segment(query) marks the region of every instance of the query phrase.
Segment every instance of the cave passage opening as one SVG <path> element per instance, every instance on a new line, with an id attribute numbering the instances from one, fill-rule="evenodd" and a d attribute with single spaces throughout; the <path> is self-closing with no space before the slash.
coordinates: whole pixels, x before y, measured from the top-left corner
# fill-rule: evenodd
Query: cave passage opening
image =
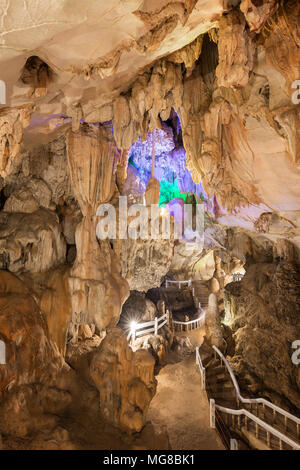
<path id="1" fill-rule="evenodd" d="M 129 153 L 128 168 L 135 173 L 140 180 L 143 187 L 145 188 L 151 176 L 152 162 L 152 147 L 154 138 L 155 154 L 155 171 L 154 176 L 160 183 L 159 207 L 165 207 L 173 201 L 195 204 L 207 198 L 201 184 L 194 183 L 191 174 L 186 165 L 186 154 L 183 143 L 182 136 L 182 131 L 179 117 L 172 107 L 169 118 L 165 121 L 160 118 L 160 129 L 155 129 L 152 133 L 148 132 L 147 137 L 144 141 L 140 138 L 131 146 Z"/>

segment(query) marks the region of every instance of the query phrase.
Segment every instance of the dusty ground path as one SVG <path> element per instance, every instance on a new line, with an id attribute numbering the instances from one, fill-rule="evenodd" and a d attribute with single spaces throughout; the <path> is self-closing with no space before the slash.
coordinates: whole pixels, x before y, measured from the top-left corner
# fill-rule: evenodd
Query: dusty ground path
<path id="1" fill-rule="evenodd" d="M 209 423 L 209 405 L 205 392 L 201 391 L 200 378 L 195 361 L 195 355 L 193 354 L 180 362 L 169 364 L 162 368 L 157 377 L 158 383 L 157 393 L 151 403 L 148 416 L 154 426 L 166 426 L 169 436 L 171 447 L 175 450 L 222 450 L 224 447 L 216 431 L 210 428 Z"/>

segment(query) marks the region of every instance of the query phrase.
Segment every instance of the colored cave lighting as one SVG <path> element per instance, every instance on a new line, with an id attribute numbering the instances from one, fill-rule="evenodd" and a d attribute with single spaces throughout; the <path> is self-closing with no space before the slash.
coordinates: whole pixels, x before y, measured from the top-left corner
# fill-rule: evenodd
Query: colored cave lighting
<path id="1" fill-rule="evenodd" d="M 177 179 L 175 178 L 173 183 L 171 183 L 166 180 L 162 180 L 160 181 L 161 187 L 160 191 L 159 204 L 160 207 L 164 207 L 167 203 L 176 198 L 180 198 L 184 200 L 186 202 L 187 198 L 187 194 L 183 193 L 182 194 L 179 190 Z"/>
<path id="2" fill-rule="evenodd" d="M 187 203 L 187 196 L 193 194 L 199 199 L 205 199 L 205 197 L 201 184 L 195 184 L 189 171 L 186 167 L 186 156 L 185 149 L 181 146 L 175 147 L 172 130 L 167 126 L 163 126 L 162 129 L 155 129 L 154 133 L 155 139 L 155 177 L 160 181 L 161 187 L 159 203 L 160 208 L 164 206 L 174 199 L 180 199 Z M 129 157 L 129 165 L 135 168 L 138 176 L 144 185 L 146 186 L 151 175 L 152 163 L 152 154 L 153 134 L 149 133 L 143 142 L 140 138 L 131 146 Z M 177 128 L 180 129 L 180 121 L 177 116 Z"/>

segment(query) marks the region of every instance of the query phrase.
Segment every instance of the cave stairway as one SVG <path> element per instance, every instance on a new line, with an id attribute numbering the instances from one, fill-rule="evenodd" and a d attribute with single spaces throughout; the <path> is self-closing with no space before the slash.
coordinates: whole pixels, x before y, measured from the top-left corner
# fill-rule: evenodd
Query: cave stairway
<path id="1" fill-rule="evenodd" d="M 300 438 L 299 434 L 300 420 L 263 399 L 257 400 L 249 400 L 249 403 L 241 402 L 241 396 L 237 391 L 234 382 L 238 385 L 233 373 L 224 356 L 218 355 L 205 341 L 199 349 L 199 354 L 201 358 L 201 365 L 204 370 L 206 392 L 211 408 L 211 417 L 213 412 L 213 424 L 216 428 L 226 448 L 230 449 L 233 441 L 239 442 L 239 448 L 249 448 L 261 450 L 282 450 L 295 449 L 300 450 Z M 268 402 L 274 408 L 267 406 Z M 286 436 L 281 440 L 280 435 Z"/>
<path id="2" fill-rule="evenodd" d="M 210 293 L 208 286 L 202 281 L 194 280 L 190 280 L 190 286 L 185 287 L 181 288 L 179 284 L 178 285 L 174 284 L 167 287 L 162 287 L 161 290 L 164 299 L 171 309 L 175 298 L 179 295 L 190 294 L 191 298 L 191 304 L 195 304 L 194 305 L 197 310 L 199 307 L 199 302 L 202 309 L 206 309 L 208 306 L 208 300 Z"/>
<path id="3" fill-rule="evenodd" d="M 205 285 L 202 281 L 194 280 L 192 282 L 193 295 L 194 299 L 198 299 L 196 300 L 200 302 L 202 308 L 207 308 L 208 306 L 208 301 L 210 293 L 211 293 L 207 285 Z"/>

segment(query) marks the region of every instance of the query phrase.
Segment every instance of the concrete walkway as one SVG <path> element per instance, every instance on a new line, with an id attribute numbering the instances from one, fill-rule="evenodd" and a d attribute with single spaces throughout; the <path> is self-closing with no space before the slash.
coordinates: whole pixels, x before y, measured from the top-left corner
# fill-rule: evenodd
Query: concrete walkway
<path id="1" fill-rule="evenodd" d="M 206 393 L 201 390 L 200 377 L 195 361 L 195 355 L 193 354 L 180 362 L 169 364 L 162 368 L 157 377 L 158 383 L 157 393 L 151 403 L 147 418 L 152 422 L 154 426 L 166 426 L 169 436 L 172 449 L 177 450 L 222 450 L 224 447 L 216 431 L 209 426 L 209 406 Z"/>

